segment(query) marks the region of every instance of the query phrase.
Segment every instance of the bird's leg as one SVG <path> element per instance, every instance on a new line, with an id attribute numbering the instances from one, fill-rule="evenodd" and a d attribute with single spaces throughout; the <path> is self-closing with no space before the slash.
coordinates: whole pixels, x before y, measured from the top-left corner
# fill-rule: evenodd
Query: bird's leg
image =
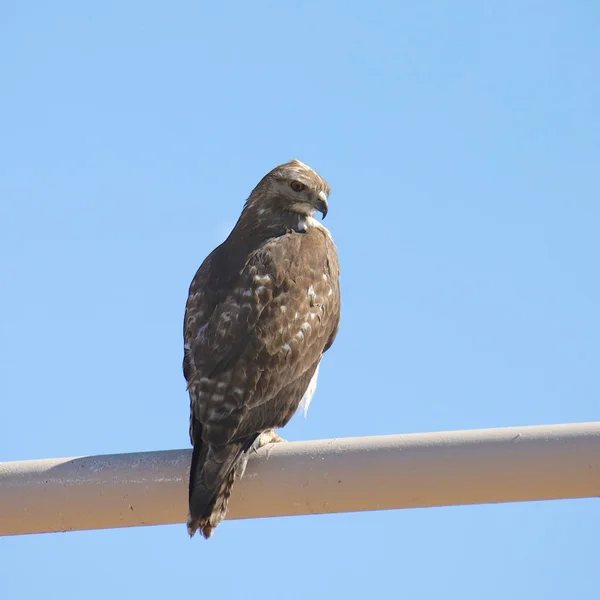
<path id="1" fill-rule="evenodd" d="M 270 445 L 276 443 L 285 442 L 286 440 L 277 434 L 274 429 L 270 429 L 261 433 L 253 444 L 252 448 L 255 454 L 259 448 Z M 271 454 L 272 446 L 266 450 L 266 458 Z"/>
<path id="2" fill-rule="evenodd" d="M 283 442 L 287 441 L 276 433 L 274 429 L 270 429 L 261 433 L 257 438 L 250 448 L 251 453 L 256 453 L 258 449 L 269 444 Z"/>
<path id="3" fill-rule="evenodd" d="M 270 429 L 261 433 L 257 439 L 255 443 L 257 449 L 269 444 L 274 443 L 285 442 L 286 440 L 277 434 L 274 429 Z"/>
<path id="4" fill-rule="evenodd" d="M 235 479 L 238 480 L 242 478 L 245 472 L 248 460 L 250 454 L 256 454 L 259 448 L 274 443 L 284 442 L 287 441 L 276 433 L 273 428 L 261 433 L 254 442 L 247 452 L 242 457 L 235 471 Z M 267 457 L 269 452 L 267 451 Z"/>
<path id="5" fill-rule="evenodd" d="M 273 428 L 261 433 L 248 450 L 242 457 L 236 468 L 234 475 L 235 479 L 238 480 L 242 478 L 245 472 L 248 460 L 250 454 L 256 454 L 259 448 L 274 443 L 285 442 L 287 441 L 276 433 Z M 268 455 L 270 451 L 267 451 L 267 457 Z"/>

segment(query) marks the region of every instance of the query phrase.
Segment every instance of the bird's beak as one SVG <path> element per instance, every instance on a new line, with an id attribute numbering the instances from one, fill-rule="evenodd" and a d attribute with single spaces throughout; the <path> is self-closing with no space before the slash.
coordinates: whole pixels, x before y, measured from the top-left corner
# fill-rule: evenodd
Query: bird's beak
<path id="1" fill-rule="evenodd" d="M 324 191 L 320 191 L 318 195 L 314 206 L 316 210 L 322 213 L 322 219 L 326 218 L 328 211 L 328 207 L 327 196 Z"/>

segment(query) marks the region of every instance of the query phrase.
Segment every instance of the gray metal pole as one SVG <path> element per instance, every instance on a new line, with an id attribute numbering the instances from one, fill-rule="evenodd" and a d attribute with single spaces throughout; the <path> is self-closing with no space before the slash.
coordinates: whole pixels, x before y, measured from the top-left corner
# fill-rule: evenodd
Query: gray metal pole
<path id="1" fill-rule="evenodd" d="M 590 423 L 338 439 L 276 444 L 264 448 L 250 460 L 244 478 L 236 484 L 229 513 L 231 519 L 488 503 L 577 498 L 600 496 L 600 422 Z M 190 457 L 189 449 L 155 452 L 0 463 L 0 535 L 7 535 L 180 523 L 186 521 L 187 481 Z"/>

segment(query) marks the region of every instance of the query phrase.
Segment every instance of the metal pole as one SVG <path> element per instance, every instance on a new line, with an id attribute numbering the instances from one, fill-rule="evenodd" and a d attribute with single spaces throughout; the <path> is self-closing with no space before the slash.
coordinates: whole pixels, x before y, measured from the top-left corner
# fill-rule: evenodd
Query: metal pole
<path id="1" fill-rule="evenodd" d="M 575 424 L 337 439 L 275 444 L 264 448 L 250 460 L 244 478 L 236 484 L 229 513 L 231 519 L 473 504 L 576 498 L 600 496 L 600 422 Z M 155 452 L 0 463 L 0 535 L 8 535 L 180 523 L 184 522 L 187 510 L 187 480 L 190 457 L 189 449 Z"/>

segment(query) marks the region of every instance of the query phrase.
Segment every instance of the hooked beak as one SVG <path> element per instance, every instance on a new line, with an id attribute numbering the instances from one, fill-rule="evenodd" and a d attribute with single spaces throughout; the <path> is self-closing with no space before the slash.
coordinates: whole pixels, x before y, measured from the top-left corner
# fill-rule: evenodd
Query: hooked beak
<path id="1" fill-rule="evenodd" d="M 324 191 L 320 191 L 315 202 L 314 206 L 316 210 L 322 213 L 322 219 L 326 218 L 328 211 L 328 207 L 327 196 Z"/>

